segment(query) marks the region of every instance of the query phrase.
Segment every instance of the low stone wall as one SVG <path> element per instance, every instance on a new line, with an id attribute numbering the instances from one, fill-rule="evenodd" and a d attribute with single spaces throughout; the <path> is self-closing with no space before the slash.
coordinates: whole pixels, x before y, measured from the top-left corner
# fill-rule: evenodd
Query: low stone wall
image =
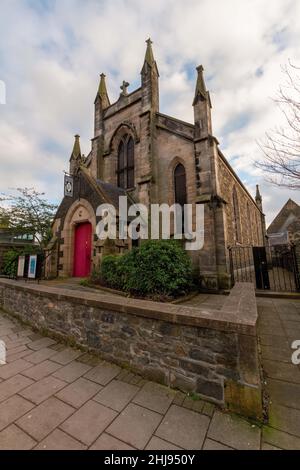
<path id="1" fill-rule="evenodd" d="M 88 292 L 76 291 L 8 280 L 0 280 L 0 308 L 17 316 L 39 329 L 72 341 L 100 355 L 105 359 L 130 368 L 145 377 L 184 391 L 195 392 L 207 399 L 246 415 L 261 418 L 261 393 L 256 334 L 257 311 L 253 285 L 245 283 L 236 284 L 227 298 L 221 310 L 212 310 L 139 300 Z"/>

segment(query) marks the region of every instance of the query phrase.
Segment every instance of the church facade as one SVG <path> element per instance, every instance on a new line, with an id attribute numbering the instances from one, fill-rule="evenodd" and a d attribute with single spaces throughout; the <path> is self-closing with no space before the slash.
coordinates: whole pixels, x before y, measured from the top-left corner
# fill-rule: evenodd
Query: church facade
<path id="1" fill-rule="evenodd" d="M 94 133 L 90 152 L 86 158 L 81 153 L 79 136 L 75 136 L 75 141 L 70 160 L 70 174 L 73 178 L 73 195 L 64 197 L 58 209 L 53 225 L 53 237 L 49 246 L 50 254 L 47 259 L 47 276 L 85 276 L 101 263 L 101 258 L 108 253 L 122 253 L 133 245 L 131 240 L 100 241 L 95 234 L 97 221 L 96 209 L 100 203 L 112 203 L 118 210 L 118 199 L 120 195 L 127 196 L 129 203 L 142 203 L 148 207 L 154 203 L 202 204 L 204 208 L 204 247 L 200 250 L 190 252 L 195 272 L 203 288 L 216 290 L 230 287 L 230 272 L 228 247 L 234 245 L 263 246 L 265 242 L 265 224 L 261 197 L 258 187 L 255 199 L 251 196 L 220 150 L 217 138 L 213 134 L 210 95 L 206 88 L 202 66 L 198 67 L 193 101 L 194 123 L 188 123 L 159 112 L 159 74 L 150 39 L 148 40 L 145 57 L 141 72 L 141 87 L 128 94 L 128 83 L 124 82 L 117 102 L 110 103 L 104 73 L 100 77 L 100 82 L 94 105 Z"/>

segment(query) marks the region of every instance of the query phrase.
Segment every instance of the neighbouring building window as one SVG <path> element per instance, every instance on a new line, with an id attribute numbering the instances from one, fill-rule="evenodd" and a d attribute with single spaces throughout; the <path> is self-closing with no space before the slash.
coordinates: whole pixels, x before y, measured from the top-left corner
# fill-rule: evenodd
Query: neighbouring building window
<path id="1" fill-rule="evenodd" d="M 241 236 L 240 217 L 238 199 L 237 195 L 236 188 L 233 188 L 233 218 L 234 230 L 234 234 L 235 242 L 241 242 Z"/>
<path id="2" fill-rule="evenodd" d="M 134 187 L 134 142 L 131 136 L 127 134 L 122 139 L 119 145 L 118 152 L 118 161 L 117 170 L 118 182 L 118 186 L 125 189 L 130 189 Z"/>

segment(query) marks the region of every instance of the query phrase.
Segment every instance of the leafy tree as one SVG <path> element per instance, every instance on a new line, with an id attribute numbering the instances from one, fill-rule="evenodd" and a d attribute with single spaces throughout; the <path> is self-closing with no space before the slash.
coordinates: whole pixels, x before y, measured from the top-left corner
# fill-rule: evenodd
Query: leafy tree
<path id="1" fill-rule="evenodd" d="M 264 171 L 267 175 L 266 180 L 271 183 L 278 186 L 287 187 L 294 190 L 300 190 L 300 68 L 290 64 L 282 68 L 285 78 L 285 83 L 280 86 L 278 97 L 274 100 L 280 108 L 285 118 L 286 127 L 278 127 L 266 133 L 265 141 L 259 143 L 264 155 L 263 160 L 256 162 L 256 166 Z"/>
<path id="2" fill-rule="evenodd" d="M 1 207 L 0 208 L 0 229 L 4 229 L 9 227 L 9 221 L 10 219 L 9 214 L 7 210 Z"/>
<path id="3" fill-rule="evenodd" d="M 0 207 L 0 220 L 6 221 L 7 226 L 15 236 L 32 236 L 34 240 L 40 248 L 41 250 L 45 248 L 51 237 L 51 224 L 55 214 L 57 206 L 51 203 L 44 198 L 44 193 L 40 193 L 32 188 L 17 188 L 17 194 L 10 196 L 2 196 L 1 201 L 6 203 L 7 208 Z"/>

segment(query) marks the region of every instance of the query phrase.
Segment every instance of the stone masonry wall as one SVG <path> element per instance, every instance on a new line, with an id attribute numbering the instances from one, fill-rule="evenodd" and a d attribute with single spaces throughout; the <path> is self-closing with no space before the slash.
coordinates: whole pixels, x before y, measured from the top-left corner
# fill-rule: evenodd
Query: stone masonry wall
<path id="1" fill-rule="evenodd" d="M 203 314 L 200 310 L 190 307 L 122 298 L 83 293 L 77 294 L 71 291 L 40 286 L 28 286 L 12 281 L 2 280 L 0 284 L 2 291 L 2 308 L 17 315 L 23 320 L 38 328 L 74 341 L 77 344 L 99 354 L 104 358 L 123 366 L 128 366 L 145 377 L 184 391 L 195 392 L 207 399 L 220 404 L 237 408 L 248 415 L 257 416 L 260 412 L 260 384 L 258 370 L 256 337 L 255 332 L 256 314 L 253 308 L 254 292 L 246 283 L 235 287 L 232 294 L 225 302 L 224 313 L 218 311 Z M 246 307 L 244 318 L 238 316 L 241 295 L 245 295 Z M 248 397 L 245 407 L 242 396 L 246 386 L 247 394 L 249 385 L 251 390 L 250 406 Z M 252 303 L 246 299 L 253 296 Z M 253 389 L 257 393 L 253 400 Z"/>
<path id="2" fill-rule="evenodd" d="M 225 228 L 227 240 L 227 245 L 234 246 L 237 242 L 242 245 L 263 246 L 264 244 L 262 220 L 262 215 L 254 201 L 238 181 L 237 181 L 235 176 L 220 157 L 218 162 L 219 168 L 219 174 L 220 194 L 227 203 L 225 207 L 226 215 L 226 224 Z M 234 186 L 236 188 L 239 211 L 240 240 L 236 241 L 234 233 L 234 218 L 233 201 L 232 199 Z"/>

